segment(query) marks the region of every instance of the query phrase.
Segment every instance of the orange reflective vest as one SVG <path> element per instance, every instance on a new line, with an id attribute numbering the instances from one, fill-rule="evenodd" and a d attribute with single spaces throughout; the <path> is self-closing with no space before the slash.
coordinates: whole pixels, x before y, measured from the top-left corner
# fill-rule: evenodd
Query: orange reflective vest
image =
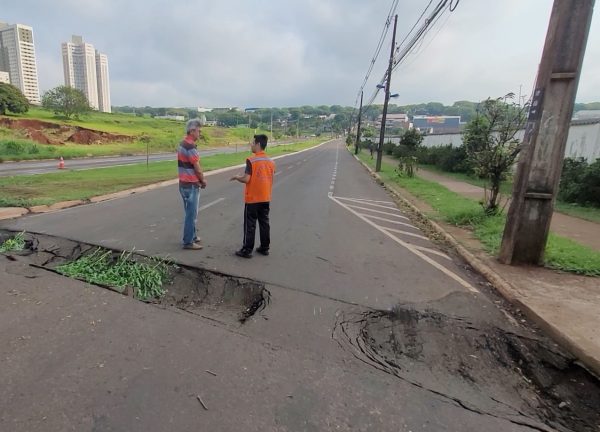
<path id="1" fill-rule="evenodd" d="M 263 152 L 260 152 L 247 159 L 250 162 L 252 169 L 250 176 L 250 180 L 246 183 L 245 192 L 245 203 L 252 203 L 271 202 L 271 197 L 272 187 L 275 168 L 274 162 Z"/>

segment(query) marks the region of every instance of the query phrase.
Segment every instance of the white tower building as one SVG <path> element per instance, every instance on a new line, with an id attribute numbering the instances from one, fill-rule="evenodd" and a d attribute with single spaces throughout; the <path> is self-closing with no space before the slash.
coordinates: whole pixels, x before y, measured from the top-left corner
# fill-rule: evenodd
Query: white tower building
<path id="1" fill-rule="evenodd" d="M 31 104 L 40 105 L 40 100 L 39 87 L 32 27 L 21 24 L 14 24 L 10 25 L 6 23 L 0 22 L 0 71 L 8 73 L 10 83 L 21 90 L 21 91 Z"/>
<path id="2" fill-rule="evenodd" d="M 81 90 L 87 98 L 90 106 L 94 109 L 99 109 L 96 69 L 96 61 L 95 50 L 92 44 L 83 42 L 82 36 L 72 36 L 72 42 L 62 43 L 63 67 L 64 71 L 65 85 Z"/>
<path id="3" fill-rule="evenodd" d="M 106 54 L 103 54 L 96 51 L 96 68 L 97 82 L 98 96 L 99 110 L 105 112 L 111 112 L 111 108 L 110 91 L 109 82 L 108 59 Z"/>
<path id="4" fill-rule="evenodd" d="M 71 42 L 62 43 L 63 66 L 64 72 L 65 85 L 81 90 L 86 96 L 91 107 L 104 112 L 111 112 L 110 89 L 108 67 L 108 59 L 106 55 L 95 50 L 93 45 L 84 42 L 82 37 L 73 35 Z"/>

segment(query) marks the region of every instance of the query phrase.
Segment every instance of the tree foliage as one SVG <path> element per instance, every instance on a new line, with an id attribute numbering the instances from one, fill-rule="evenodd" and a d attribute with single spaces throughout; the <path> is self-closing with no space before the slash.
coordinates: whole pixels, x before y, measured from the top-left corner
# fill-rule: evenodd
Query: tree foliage
<path id="1" fill-rule="evenodd" d="M 406 146 L 409 149 L 413 151 L 417 149 L 423 141 L 424 137 L 417 129 L 413 128 L 407 130 L 402 136 L 400 140 L 400 145 Z"/>
<path id="2" fill-rule="evenodd" d="M 0 83 L 0 114 L 4 115 L 7 111 L 15 114 L 28 112 L 29 108 L 29 102 L 20 90 L 16 87 L 10 84 L 4 83 Z"/>
<path id="3" fill-rule="evenodd" d="M 74 117 L 77 118 L 81 115 L 91 110 L 88 100 L 82 91 L 71 87 L 62 85 L 47 91 L 42 98 L 42 106 L 53 111 L 56 114 L 61 114 L 68 118 Z"/>
<path id="4" fill-rule="evenodd" d="M 478 176 L 488 181 L 490 191 L 484 198 L 483 206 L 487 214 L 496 214 L 499 209 L 499 197 L 500 185 L 507 177 L 521 149 L 520 140 L 516 138 L 517 132 L 522 129 L 526 119 L 527 106 L 521 106 L 513 102 L 514 94 L 510 93 L 502 98 L 494 99 L 489 98 L 480 104 L 478 114 L 466 127 L 463 137 L 463 141 L 469 162 Z"/>

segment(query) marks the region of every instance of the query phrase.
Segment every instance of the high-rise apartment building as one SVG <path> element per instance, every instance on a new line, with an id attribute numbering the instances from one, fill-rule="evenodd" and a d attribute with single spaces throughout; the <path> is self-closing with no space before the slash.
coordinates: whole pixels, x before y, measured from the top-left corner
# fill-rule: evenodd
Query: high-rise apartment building
<path id="1" fill-rule="evenodd" d="M 98 95 L 99 109 L 104 112 L 111 112 L 111 104 L 109 83 L 108 60 L 107 55 L 96 51 L 96 68 L 98 91 Z"/>
<path id="2" fill-rule="evenodd" d="M 63 67 L 64 71 L 65 85 L 81 90 L 86 96 L 91 107 L 104 112 L 111 112 L 109 79 L 108 68 L 108 60 L 106 55 L 98 52 L 92 44 L 85 43 L 82 37 L 73 35 L 71 42 L 62 43 Z"/>
<path id="3" fill-rule="evenodd" d="M 38 79 L 34 45 L 33 32 L 31 27 L 21 24 L 14 24 L 10 25 L 6 23 L 0 22 L 0 71 L 8 72 L 10 84 L 20 89 L 29 102 L 33 104 L 40 104 L 40 99 Z"/>

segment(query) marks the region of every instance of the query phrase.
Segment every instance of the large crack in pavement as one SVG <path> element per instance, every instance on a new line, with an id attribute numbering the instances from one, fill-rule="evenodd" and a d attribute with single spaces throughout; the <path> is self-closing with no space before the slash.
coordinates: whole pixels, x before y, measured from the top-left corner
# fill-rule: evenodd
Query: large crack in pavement
<path id="1" fill-rule="evenodd" d="M 169 284 L 164 287 L 166 292 L 163 296 L 147 301 L 159 307 L 173 307 L 226 324 L 243 324 L 266 308 L 270 301 L 270 293 L 263 283 L 249 279 L 189 266 L 175 264 L 169 267 Z M 22 261 L 32 268 L 36 268 L 61 274 L 56 268 L 60 265 L 75 261 L 85 255 L 97 250 L 98 246 L 72 240 L 40 234 L 25 233 L 25 250 L 8 253 L 9 259 Z M 116 287 L 100 283 L 93 284 L 112 290 L 124 295 L 134 296 L 134 291 L 129 287 Z M 140 262 L 147 262 L 152 259 L 138 253 L 132 253 L 130 259 Z M 15 236 L 14 232 L 0 230 L 0 244 L 5 240 Z M 123 252 L 99 248 L 104 251 L 110 251 L 115 258 Z"/>
<path id="2" fill-rule="evenodd" d="M 339 310 L 331 336 L 343 350 L 370 367 L 395 377 L 448 403 L 476 414 L 502 419 L 517 425 L 540 431 L 561 431 L 592 432 L 600 430 L 600 383 L 572 357 L 546 338 L 522 326 L 501 328 L 484 317 L 488 312 L 473 313 L 472 305 L 457 293 L 423 305 L 401 305 L 390 311 L 366 310 L 356 304 L 352 312 Z M 158 307 L 173 307 L 227 325 L 239 326 L 256 317 L 270 302 L 270 293 L 262 282 L 191 267 L 176 266 L 165 296 L 151 302 Z M 26 233 L 26 250 L 7 256 L 22 263 L 12 269 L 27 277 L 40 277 L 40 271 L 55 271 L 56 267 L 94 251 L 98 246 L 46 235 Z M 16 233 L 0 230 L 0 243 Z M 468 318 L 439 312 L 445 310 L 460 311 Z M 136 260 L 150 259 L 142 255 L 135 255 Z"/>
<path id="3" fill-rule="evenodd" d="M 600 383 L 595 377 L 578 364 L 576 360 L 543 337 L 499 328 L 493 325 L 464 318 L 448 316 L 432 310 L 418 310 L 414 307 L 400 306 L 391 311 L 374 311 L 339 315 L 333 331 L 332 336 L 342 348 L 349 351 L 359 360 L 379 370 L 432 393 L 472 412 L 504 419 L 516 424 L 542 431 L 551 430 L 597 432 L 600 428 Z"/>

